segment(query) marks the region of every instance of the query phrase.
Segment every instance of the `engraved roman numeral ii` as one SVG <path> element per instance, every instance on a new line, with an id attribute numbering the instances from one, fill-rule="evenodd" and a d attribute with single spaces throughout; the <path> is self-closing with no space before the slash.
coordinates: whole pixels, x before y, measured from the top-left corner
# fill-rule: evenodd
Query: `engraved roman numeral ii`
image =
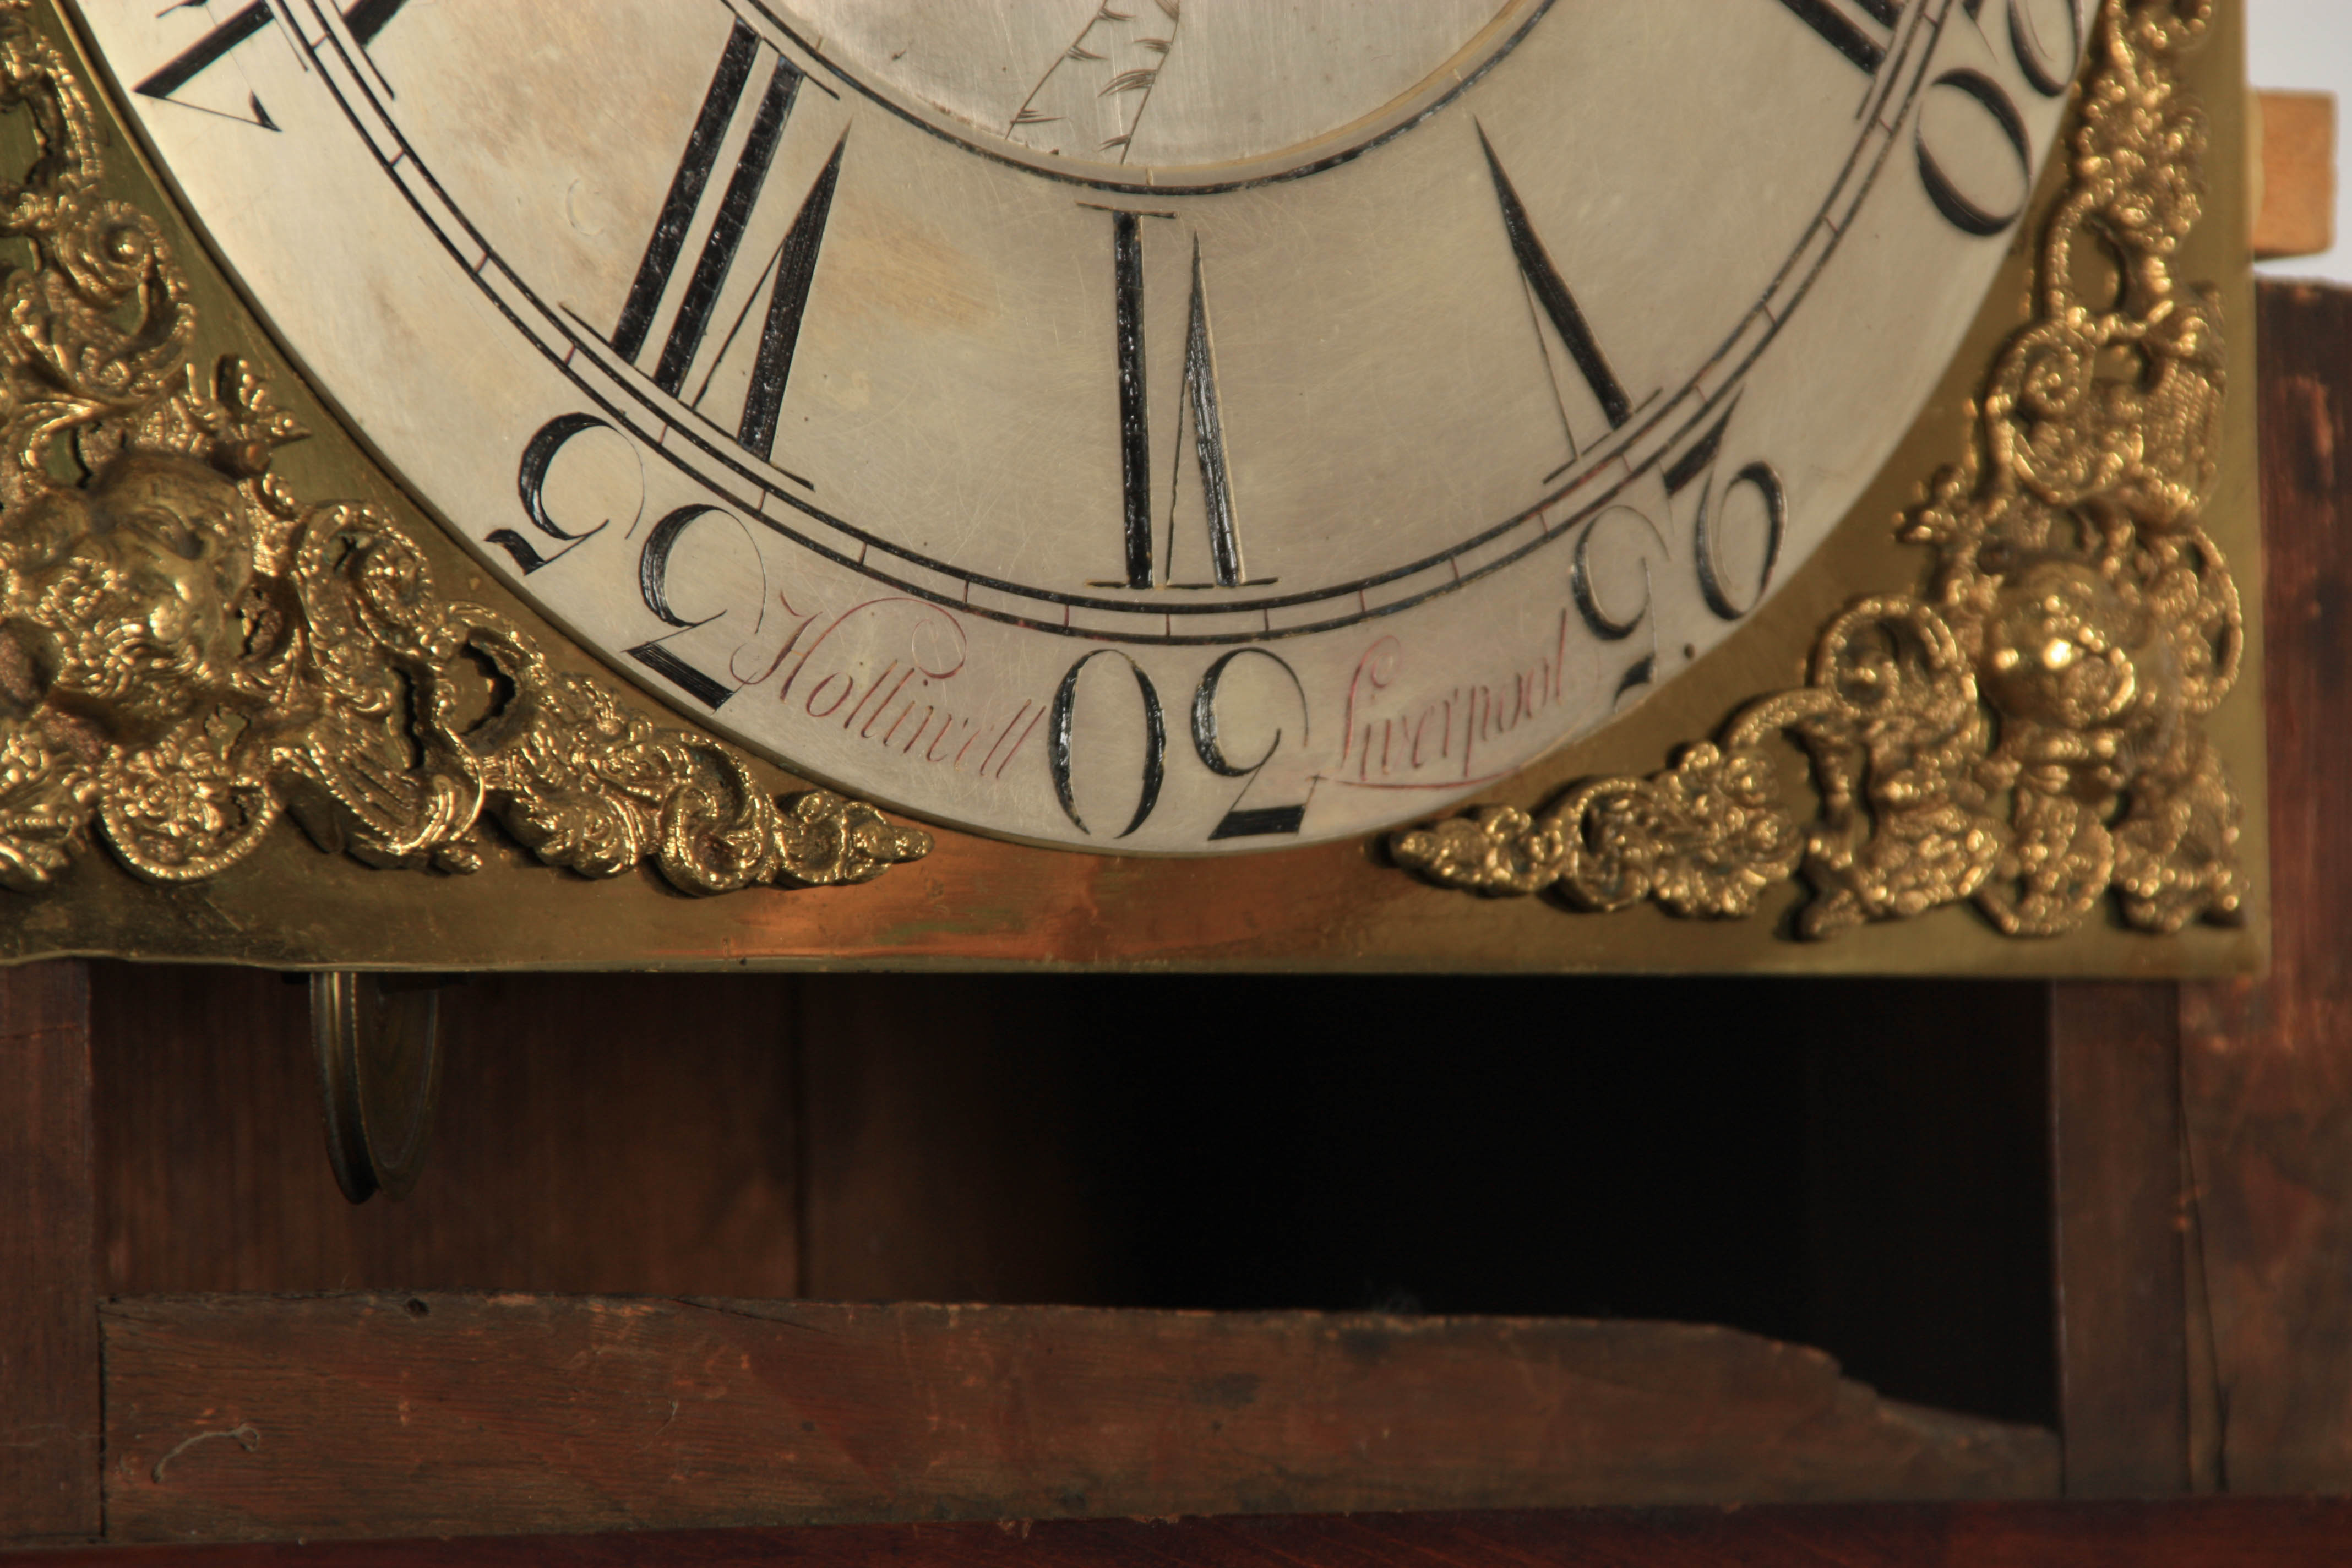
<path id="1" fill-rule="evenodd" d="M 702 355 L 707 336 L 806 76 L 780 55 L 767 77 L 686 285 L 670 305 L 667 327 L 651 378 L 665 391 L 698 405 L 711 381 L 711 364 L 693 397 L 685 397 L 686 382 Z M 635 363 L 660 319 L 690 232 L 696 227 L 721 153 L 740 121 L 761 51 L 757 34 L 739 21 L 733 28 L 696 120 L 610 341 L 616 353 Z M 761 294 L 772 282 L 736 434 L 738 443 L 761 459 L 769 460 L 842 163 L 846 132 L 835 145 L 714 357 L 723 359 Z"/>
<path id="2" fill-rule="evenodd" d="M 1165 557 L 1155 575 L 1150 416 L 1146 355 L 1143 217 L 1170 216 L 1112 210 L 1115 320 L 1119 400 L 1125 579 L 1103 586 L 1225 588 L 1245 585 L 1200 242 L 1193 239 L 1178 422 L 1177 457 L 1171 479 Z M 1212 583 L 1175 583 L 1177 508 L 1183 492 L 1185 441 L 1188 435 L 1197 464 Z"/>

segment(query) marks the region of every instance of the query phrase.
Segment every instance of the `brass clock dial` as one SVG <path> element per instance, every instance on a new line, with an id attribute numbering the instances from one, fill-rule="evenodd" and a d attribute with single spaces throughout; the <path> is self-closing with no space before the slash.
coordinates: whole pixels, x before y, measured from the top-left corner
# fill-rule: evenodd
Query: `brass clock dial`
<path id="1" fill-rule="evenodd" d="M 1990 283 L 2059 128 L 2085 29 L 2074 0 L 1141 0 L 1122 10 L 1090 0 L 78 0 L 88 31 L 186 205 L 310 375 L 449 528 L 535 605 L 679 709 L 805 773 L 931 819 L 1035 841 L 1123 852 L 1239 852 L 1370 832 L 1488 785 L 1669 682 L 1755 609 L 1842 518 L 1902 436 Z"/>

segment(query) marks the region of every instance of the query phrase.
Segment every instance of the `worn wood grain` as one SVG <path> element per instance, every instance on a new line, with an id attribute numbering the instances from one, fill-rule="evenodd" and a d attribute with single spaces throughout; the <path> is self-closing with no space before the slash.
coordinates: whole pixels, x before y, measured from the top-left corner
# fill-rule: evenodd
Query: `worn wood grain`
<path id="1" fill-rule="evenodd" d="M 88 973 L 80 963 L 62 962 L 0 972 L 0 1541 L 53 1536 L 96 1536 L 100 1527 L 98 1478 L 100 1387 L 97 1321 Z"/>
<path id="2" fill-rule="evenodd" d="M 2061 1413 L 2066 1492 L 2076 1497 L 2159 1496 L 2186 1491 L 2190 1484 L 2189 1405 L 2177 986 L 2162 983 L 2065 984 L 2052 987 L 2051 1101 Z"/>
<path id="3" fill-rule="evenodd" d="M 2229 1486 L 2251 1491 L 2352 1491 L 2352 970 L 2345 948 L 2352 922 L 2352 291 L 2302 285 L 2264 285 L 2260 295 L 2266 601 L 2274 958 L 2267 977 L 2184 987 L 2183 1025 L 2188 1112 L 2223 1421 L 2222 1449 Z"/>
<path id="4" fill-rule="evenodd" d="M 12 1558 L 19 1568 L 75 1568 L 93 1562 L 146 1568 L 735 1568 L 789 1563 L 798 1568 L 2337 1568 L 2352 1533 L 2352 1501 L 2215 1499 L 2150 1503 L 1983 1502 L 1779 1507 L 1016 1521 L 258 1545 L 142 1546 Z"/>
<path id="5" fill-rule="evenodd" d="M 902 1520 L 2049 1494 L 2057 1483 L 2054 1442 L 2048 1433 L 1884 1403 L 1819 1353 L 1718 1329 L 1652 1323 L 541 1298 L 347 1295 L 309 1299 L 159 1298 L 118 1300 L 106 1309 L 109 1539 L 248 1539 Z"/>
<path id="6" fill-rule="evenodd" d="M 417 1191 L 404 1202 L 345 1203 L 328 1171 L 304 984 L 247 970 L 103 964 L 94 1004 L 105 1279 L 110 1292 L 436 1288 L 788 1295 L 798 1292 L 798 1130 L 791 1025 L 794 980 L 755 976 L 553 975 L 481 978 L 442 993 L 446 1065 L 431 1153 Z"/>
<path id="7" fill-rule="evenodd" d="M 2258 259 L 2320 255 L 2334 246 L 2336 186 L 2336 100 L 2331 93 L 2264 90 L 2258 93 L 2262 171 L 2261 202 L 2255 220 L 2252 245 Z"/>

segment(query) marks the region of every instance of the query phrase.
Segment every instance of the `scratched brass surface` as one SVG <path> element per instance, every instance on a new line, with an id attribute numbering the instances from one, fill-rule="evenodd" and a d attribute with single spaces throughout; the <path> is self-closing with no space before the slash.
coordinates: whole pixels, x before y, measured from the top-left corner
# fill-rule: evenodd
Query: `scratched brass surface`
<path id="1" fill-rule="evenodd" d="M 15 960 L 72 952 L 266 964 L 474 968 L 803 966 L 1669 971 L 2155 975 L 2236 973 L 2260 967 L 2267 949 L 2258 539 L 2253 463 L 2252 302 L 2241 22 L 2232 0 L 2184 71 L 2211 121 L 2205 218 L 2174 265 L 2179 279 L 2215 285 L 2230 365 L 2219 474 L 2205 516 L 2246 597 L 2246 659 L 2235 690 L 2207 724 L 2247 812 L 2241 850 L 2248 884 L 2242 924 L 2156 936 L 2125 929 L 2111 910 L 2062 938 L 2008 938 L 1966 906 L 1802 942 L 1790 935 L 1799 889 L 1775 888 L 1752 921 L 1683 920 L 1647 906 L 1612 914 L 1570 913 L 1543 899 L 1475 900 L 1401 875 L 1374 841 L 1214 861 L 1088 857 L 941 832 L 929 857 L 863 888 L 751 889 L 707 900 L 677 894 L 649 869 L 593 882 L 500 843 L 472 875 L 393 875 L 318 849 L 289 827 L 272 833 L 242 861 L 205 882 L 163 887 L 134 879 L 100 853 L 79 856 L 39 899 L 0 894 L 0 953 Z M 2037 224 L 2016 232 L 2002 279 L 1914 430 L 1834 538 L 1738 634 L 1626 719 L 1546 760 L 1486 797 L 1516 804 L 1545 800 L 1584 777 L 1645 772 L 1760 694 L 1799 684 L 1819 631 L 1861 594 L 1916 592 L 1932 557 L 1895 539 L 1897 518 L 1924 499 L 1927 480 L 1965 452 L 1972 396 L 2003 340 L 2025 319 Z M 482 603 L 531 634 L 557 668 L 592 674 L 598 667 L 477 570 L 310 394 L 181 221 L 114 120 L 110 192 L 155 215 L 191 273 L 200 361 L 239 353 L 259 367 L 292 416 L 317 435 L 280 455 L 275 470 L 298 495 L 386 508 L 416 540 L 446 592 Z M 772 792 L 789 793 L 798 781 L 754 765 Z M 64 27 L 44 8 L 40 24 L 62 40 Z"/>

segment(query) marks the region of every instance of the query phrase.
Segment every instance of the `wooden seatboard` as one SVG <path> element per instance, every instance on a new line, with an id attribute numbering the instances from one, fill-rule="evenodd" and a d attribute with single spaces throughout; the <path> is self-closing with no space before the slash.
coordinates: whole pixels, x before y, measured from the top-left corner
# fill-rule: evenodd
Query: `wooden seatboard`
<path id="1" fill-rule="evenodd" d="M 2057 1442 L 2051 1433 L 1884 1402 L 1820 1353 L 1718 1328 L 1641 1322 L 444 1295 L 126 1298 L 105 1307 L 109 1540 L 306 1538 L 923 1520 L 2051 1495 L 2058 1484 Z"/>

